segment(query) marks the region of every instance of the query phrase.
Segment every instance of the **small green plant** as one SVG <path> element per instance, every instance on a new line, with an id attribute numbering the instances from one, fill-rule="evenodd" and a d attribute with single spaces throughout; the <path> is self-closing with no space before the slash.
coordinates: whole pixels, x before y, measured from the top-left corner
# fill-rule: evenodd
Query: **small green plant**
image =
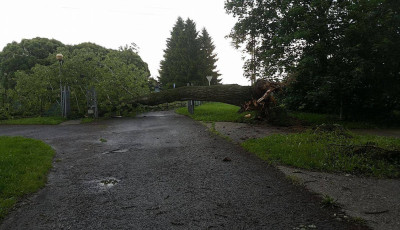
<path id="1" fill-rule="evenodd" d="M 297 177 L 293 175 L 287 175 L 286 178 L 288 180 L 294 185 L 302 185 L 302 183 L 301 179 L 300 179 Z"/>
<path id="2" fill-rule="evenodd" d="M 365 220 L 363 218 L 359 217 L 350 217 L 350 222 L 357 223 L 355 224 L 361 225 L 365 225 L 367 224 Z"/>
<path id="3" fill-rule="evenodd" d="M 336 202 L 338 201 L 328 195 L 324 195 L 324 196 L 321 202 L 322 207 L 327 208 L 334 208 L 339 207 L 338 203 Z"/>
<path id="4" fill-rule="evenodd" d="M 103 138 L 100 138 L 99 141 L 103 143 L 107 142 L 107 140 Z"/>

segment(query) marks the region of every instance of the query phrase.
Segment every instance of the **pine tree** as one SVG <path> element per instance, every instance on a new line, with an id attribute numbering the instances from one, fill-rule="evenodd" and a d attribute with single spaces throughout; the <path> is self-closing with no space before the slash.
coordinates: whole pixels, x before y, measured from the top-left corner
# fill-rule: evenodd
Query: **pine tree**
<path id="1" fill-rule="evenodd" d="M 216 79 L 221 75 L 215 70 L 217 58 L 214 52 L 215 47 L 213 44 L 212 40 L 207 31 L 204 28 L 200 36 L 196 29 L 196 25 L 194 21 L 190 19 L 184 21 L 179 17 L 171 32 L 171 37 L 167 41 L 167 47 L 164 51 L 164 59 L 160 65 L 160 75 L 159 80 L 165 88 L 172 88 L 174 83 L 177 87 L 186 86 L 189 82 L 189 84 L 198 86 L 203 85 L 209 85 L 206 76 L 213 76 L 213 84 L 217 84 L 220 80 Z"/>
<path id="2" fill-rule="evenodd" d="M 181 48 L 183 43 L 183 34 L 185 26 L 183 19 L 179 17 L 171 32 L 171 37 L 167 39 L 167 47 L 164 51 L 164 60 L 161 61 L 160 66 L 159 74 L 160 74 L 159 80 L 164 88 L 172 88 L 174 83 L 176 84 L 178 79 L 183 78 L 181 61 L 183 53 Z"/>
<path id="3" fill-rule="evenodd" d="M 198 40 L 198 33 L 196 29 L 196 25 L 194 21 L 187 19 L 185 24 L 184 39 L 184 48 L 186 56 L 185 59 L 185 64 L 186 70 L 185 70 L 187 82 L 193 85 L 201 85 L 201 82 L 199 73 L 200 51 L 200 44 Z"/>
<path id="4" fill-rule="evenodd" d="M 200 57 L 199 68 L 200 80 L 202 80 L 202 84 L 200 85 L 207 85 L 208 83 L 206 76 L 212 76 L 211 84 L 213 85 L 217 84 L 222 80 L 217 78 L 221 75 L 216 69 L 216 63 L 218 59 L 216 54 L 214 53 L 215 47 L 213 43 L 212 39 L 209 34 L 205 28 L 203 28 L 200 37 L 198 38 L 200 45 Z"/>

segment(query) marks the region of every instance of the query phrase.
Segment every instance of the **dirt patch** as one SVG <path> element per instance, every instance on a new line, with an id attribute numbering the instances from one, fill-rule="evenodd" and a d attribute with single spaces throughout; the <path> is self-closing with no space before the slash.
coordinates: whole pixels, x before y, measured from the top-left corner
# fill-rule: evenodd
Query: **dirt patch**
<path id="1" fill-rule="evenodd" d="M 273 134 L 281 134 L 292 133 L 297 131 L 300 129 L 293 128 L 281 127 L 277 127 L 266 125 L 254 125 L 243 123 L 221 122 L 215 122 L 215 129 L 222 135 L 227 137 L 236 143 L 241 143 L 248 139 L 261 138 Z M 213 124 L 209 123 L 205 123 L 207 127 L 211 128 Z"/>
<path id="2" fill-rule="evenodd" d="M 342 207 L 344 212 L 356 219 L 361 218 L 365 220 L 368 225 L 375 229 L 400 229 L 400 197 L 398 193 L 400 190 L 400 180 L 396 179 L 386 179 L 366 178 L 348 174 L 332 174 L 319 172 L 315 172 L 283 166 L 276 167 L 289 178 L 293 180 L 310 190 L 323 196 L 327 195 L 335 200 Z M 227 137 L 234 142 L 239 144 L 248 139 L 255 138 L 261 138 L 273 134 L 282 134 L 293 133 L 300 129 L 275 127 L 267 125 L 253 125 L 240 123 L 222 122 L 215 122 L 215 130 L 222 135 Z M 396 137 L 400 137 L 400 130 L 357 130 L 356 133 L 363 133 L 386 136 Z M 346 216 L 338 217 L 339 218 L 351 218 Z M 206 125 L 211 128 L 211 123 Z"/>

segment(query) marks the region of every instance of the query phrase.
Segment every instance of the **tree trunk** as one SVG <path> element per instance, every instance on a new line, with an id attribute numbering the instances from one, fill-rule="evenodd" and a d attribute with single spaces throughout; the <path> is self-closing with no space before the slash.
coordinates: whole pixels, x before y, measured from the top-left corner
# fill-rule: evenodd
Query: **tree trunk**
<path id="1" fill-rule="evenodd" d="M 135 102 L 136 103 L 148 105 L 155 105 L 164 103 L 168 103 L 176 101 L 184 101 L 189 100 L 206 101 L 221 102 L 225 103 L 239 106 L 243 106 L 246 102 L 251 100 L 254 98 L 258 98 L 254 89 L 254 87 L 250 86 L 228 85 L 214 85 L 212 86 L 190 86 L 182 87 L 174 89 L 166 90 L 156 93 L 152 93 L 148 95 L 138 98 Z"/>
<path id="2" fill-rule="evenodd" d="M 147 95 L 139 98 L 132 103 L 136 104 L 155 105 L 169 102 L 190 100 L 205 101 L 220 102 L 240 106 L 242 111 L 255 110 L 260 111 L 260 115 L 268 119 L 273 119 L 282 114 L 282 112 L 276 109 L 276 101 L 274 95 L 274 93 L 282 91 L 283 84 L 278 82 L 271 82 L 264 80 L 259 80 L 252 86 L 226 85 L 202 86 L 190 86 L 167 90 L 160 92 Z"/>

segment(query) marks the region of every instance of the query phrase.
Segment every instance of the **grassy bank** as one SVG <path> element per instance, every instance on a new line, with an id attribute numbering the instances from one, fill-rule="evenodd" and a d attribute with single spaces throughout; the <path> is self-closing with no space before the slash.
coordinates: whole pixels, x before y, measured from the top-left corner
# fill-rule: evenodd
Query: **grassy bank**
<path id="1" fill-rule="evenodd" d="M 262 159 L 275 163 L 297 167 L 310 170 L 316 170 L 330 172 L 342 172 L 370 176 L 396 178 L 400 178 L 400 139 L 376 136 L 364 135 L 357 135 L 349 133 L 340 134 L 326 132 L 320 133 L 314 133 L 312 130 L 307 132 L 292 134 L 276 134 L 264 138 L 248 140 L 241 145 L 249 151 L 254 153 Z"/>
<path id="2" fill-rule="evenodd" d="M 46 181 L 46 175 L 51 166 L 54 151 L 52 148 L 41 141 L 20 137 L 10 137 L 0 136 L 0 220 L 6 215 L 8 211 L 18 200 L 18 199 L 27 194 L 32 193 L 43 187 Z"/>
<path id="3" fill-rule="evenodd" d="M 305 122 L 309 125 L 329 124 L 318 126 L 322 128 L 318 131 L 309 131 L 301 133 L 289 134 L 277 134 L 259 139 L 248 140 L 242 143 L 242 146 L 249 151 L 254 153 L 263 159 L 273 163 L 291 166 L 311 170 L 316 170 L 328 172 L 339 172 L 378 177 L 396 178 L 400 178 L 400 139 L 369 135 L 357 135 L 349 132 L 340 125 L 328 125 L 334 123 L 339 123 L 348 128 L 367 128 L 374 127 L 369 124 L 360 122 L 338 122 L 336 118 L 329 115 L 306 113 L 291 113 L 289 115 Z M 255 114 L 253 113 L 250 119 L 244 117 L 244 114 L 238 114 L 239 107 L 220 103 L 209 103 L 196 107 L 194 114 L 189 114 L 186 108 L 181 108 L 175 111 L 181 114 L 189 116 L 196 120 L 211 122 L 219 122 L 223 121 L 234 122 L 250 122 Z M 213 124 L 211 130 L 213 132 L 220 135 Z"/>
<path id="4" fill-rule="evenodd" d="M 56 125 L 61 123 L 65 121 L 66 119 L 62 117 L 35 117 L 33 118 L 21 118 L 17 119 L 1 120 L 0 122 L 0 126 L 1 124 L 14 125 Z"/>
<path id="5" fill-rule="evenodd" d="M 208 122 L 250 122 L 254 119 L 256 112 L 250 112 L 251 116 L 250 118 L 243 117 L 247 114 L 249 114 L 249 112 L 242 113 L 238 113 L 240 108 L 237 106 L 222 103 L 218 103 L 208 103 L 195 107 L 194 114 L 190 114 L 187 108 L 183 107 L 176 110 L 177 113 L 188 116 L 196 120 Z"/>
<path id="6" fill-rule="evenodd" d="M 303 125 L 314 126 L 320 125 L 323 124 L 339 124 L 348 129 L 367 129 L 376 128 L 378 125 L 372 123 L 360 121 L 346 121 L 340 120 L 338 116 L 327 114 L 308 113 L 304 112 L 290 112 L 287 114 L 291 117 L 298 119 Z"/>

